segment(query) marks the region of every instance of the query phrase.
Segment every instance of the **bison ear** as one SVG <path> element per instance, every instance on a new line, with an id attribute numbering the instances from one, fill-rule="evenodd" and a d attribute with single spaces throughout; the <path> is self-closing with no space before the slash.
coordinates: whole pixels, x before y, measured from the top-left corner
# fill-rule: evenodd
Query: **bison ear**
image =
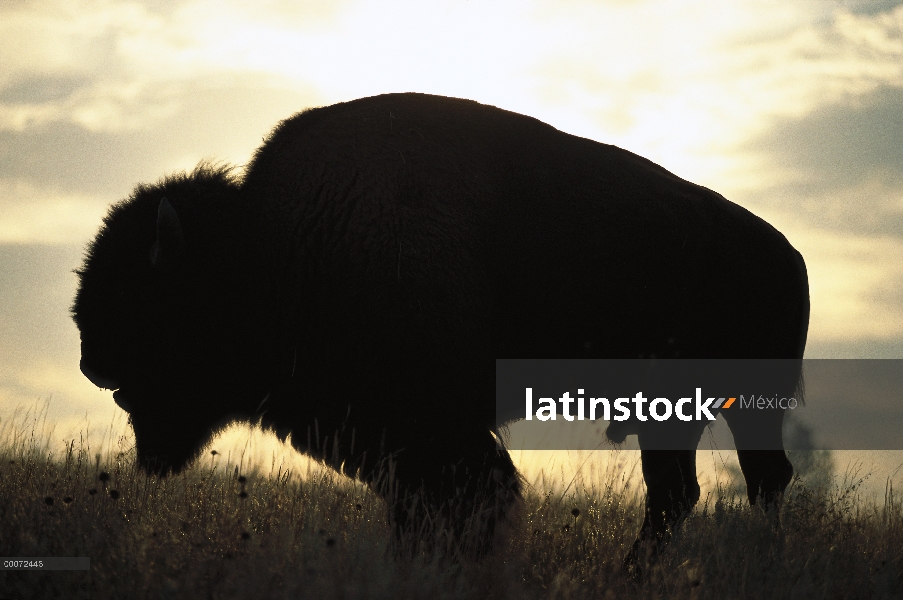
<path id="1" fill-rule="evenodd" d="M 159 203 L 156 228 L 157 238 L 150 250 L 151 265 L 158 270 L 165 270 L 171 267 L 182 254 L 185 248 L 185 241 L 178 214 L 165 197 Z"/>

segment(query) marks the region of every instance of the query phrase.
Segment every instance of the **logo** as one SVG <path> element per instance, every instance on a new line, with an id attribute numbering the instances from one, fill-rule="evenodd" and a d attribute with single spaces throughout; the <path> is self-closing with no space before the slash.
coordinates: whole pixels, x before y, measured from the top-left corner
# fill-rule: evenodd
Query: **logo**
<path id="1" fill-rule="evenodd" d="M 640 392 L 631 398 L 619 397 L 612 402 L 606 397 L 584 397 L 585 389 L 578 389 L 576 398 L 570 396 L 570 392 L 566 392 L 556 400 L 550 397 L 539 398 L 534 406 L 533 388 L 529 387 L 525 389 L 525 419 L 530 422 L 535 418 L 541 421 L 556 420 L 556 415 L 560 413 L 566 421 L 603 420 L 625 421 L 633 417 L 641 421 L 648 421 L 650 417 L 656 421 L 665 421 L 674 417 L 682 421 L 714 421 L 717 416 L 710 411 L 730 409 L 735 406 L 739 409 L 795 409 L 799 402 L 794 398 L 768 398 L 752 395 L 747 399 L 741 395 L 737 397 L 703 398 L 702 388 L 695 388 L 695 396 L 679 398 L 676 403 L 665 397 L 659 397 L 649 400 Z M 572 414 L 572 405 L 576 402 L 577 415 Z"/>

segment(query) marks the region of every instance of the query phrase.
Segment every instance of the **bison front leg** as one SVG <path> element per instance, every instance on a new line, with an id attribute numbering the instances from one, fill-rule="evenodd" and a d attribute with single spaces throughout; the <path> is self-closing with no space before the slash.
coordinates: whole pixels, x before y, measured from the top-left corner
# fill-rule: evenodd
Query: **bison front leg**
<path id="1" fill-rule="evenodd" d="M 642 470 L 647 489 L 644 521 L 638 537 L 623 563 L 624 570 L 632 577 L 639 577 L 644 566 L 669 540 L 675 529 L 699 499 L 700 491 L 696 476 L 695 446 L 693 450 L 641 450 Z M 640 445 L 643 446 L 643 436 L 640 434 Z"/>
<path id="2" fill-rule="evenodd" d="M 405 449 L 393 461 L 391 487 L 392 493 L 387 495 L 391 519 L 401 551 L 405 553 L 434 549 L 453 554 L 459 552 L 479 556 L 491 548 L 497 524 L 502 521 L 521 497 L 520 479 L 507 451 L 499 447 L 488 430 L 470 431 L 455 430 L 454 439 L 432 438 L 430 447 Z"/>

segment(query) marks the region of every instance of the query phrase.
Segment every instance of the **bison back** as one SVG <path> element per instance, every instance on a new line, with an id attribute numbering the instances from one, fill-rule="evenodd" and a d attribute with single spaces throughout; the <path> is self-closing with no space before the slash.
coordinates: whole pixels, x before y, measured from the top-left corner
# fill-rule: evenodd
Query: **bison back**
<path id="1" fill-rule="evenodd" d="M 471 101 L 418 94 L 388 94 L 306 111 L 281 123 L 257 153 L 247 171 L 243 189 L 282 287 L 280 310 L 297 350 L 313 373 L 369 382 L 382 393 L 440 403 L 459 399 L 452 412 L 471 411 L 491 421 L 494 368 L 494 358 L 681 357 L 692 358 L 795 357 L 799 350 L 799 324 L 809 305 L 803 260 L 780 233 L 762 220 L 710 190 L 682 180 L 661 167 L 628 151 L 564 133 L 535 119 Z M 399 411 L 409 410 L 411 401 L 395 403 Z M 362 393 L 351 383 L 347 393 Z"/>

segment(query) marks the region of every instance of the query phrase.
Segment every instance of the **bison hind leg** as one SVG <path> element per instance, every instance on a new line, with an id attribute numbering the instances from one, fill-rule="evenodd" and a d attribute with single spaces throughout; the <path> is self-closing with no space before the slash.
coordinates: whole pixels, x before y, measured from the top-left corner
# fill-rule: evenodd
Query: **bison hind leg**
<path id="1" fill-rule="evenodd" d="M 794 470 L 784 450 L 738 450 L 738 459 L 746 482 L 748 499 L 751 505 L 756 505 L 759 498 L 763 499 L 764 507 L 767 509 L 777 504 L 791 480 Z"/>
<path id="2" fill-rule="evenodd" d="M 792 478 L 793 468 L 783 448 L 782 433 L 782 425 L 785 413 L 783 410 L 772 410 L 762 409 L 732 413 L 728 411 L 723 412 L 731 429 L 737 449 L 738 460 L 747 486 L 747 493 L 750 504 L 755 506 L 761 497 L 766 509 L 776 505 Z"/>
<path id="3" fill-rule="evenodd" d="M 696 475 L 696 457 L 695 444 L 688 443 L 689 450 L 655 450 L 643 449 L 644 442 L 649 443 L 641 433 L 640 438 L 642 470 L 647 489 L 644 521 L 638 536 L 631 549 L 624 558 L 622 569 L 629 578 L 639 580 L 649 563 L 655 560 L 655 555 L 665 547 L 685 516 L 693 509 L 701 494 Z M 689 438 L 698 440 L 697 428 L 688 430 Z"/>

